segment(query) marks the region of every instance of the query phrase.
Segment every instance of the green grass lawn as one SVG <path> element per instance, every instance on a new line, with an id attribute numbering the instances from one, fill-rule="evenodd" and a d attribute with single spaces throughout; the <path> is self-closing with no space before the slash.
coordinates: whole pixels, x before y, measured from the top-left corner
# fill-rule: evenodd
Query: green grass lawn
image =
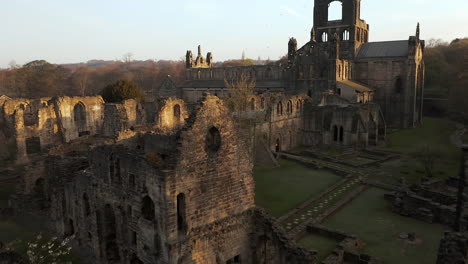
<path id="1" fill-rule="evenodd" d="M 313 170 L 294 162 L 288 161 L 280 161 L 280 168 L 254 168 L 254 177 L 256 186 L 255 195 L 256 204 L 261 207 L 265 208 L 270 215 L 274 217 L 278 217 L 283 215 L 303 202 L 328 188 L 341 179 L 340 177 L 329 171 L 325 170 Z"/>
<path id="2" fill-rule="evenodd" d="M 11 183 L 6 184 L 6 183 L 0 185 L 0 208 L 4 207 L 3 208 L 8 206 L 8 199 L 10 195 L 14 194 L 15 190 L 15 184 L 9 184 Z"/>
<path id="3" fill-rule="evenodd" d="M 386 183 L 395 183 L 398 179 L 402 177 L 406 178 L 409 183 L 414 183 L 418 182 L 420 178 L 425 176 L 424 167 L 416 158 L 412 157 L 412 153 L 420 151 L 422 145 L 428 145 L 439 152 L 440 156 L 436 160 L 434 164 L 434 176 L 440 178 L 446 178 L 451 176 L 455 176 L 458 174 L 461 150 L 455 146 L 450 141 L 450 136 L 456 129 L 454 122 L 441 119 L 431 118 L 424 118 L 422 127 L 414 129 L 409 129 L 399 130 L 392 133 L 388 134 L 388 145 L 385 149 L 398 152 L 402 154 L 401 160 L 395 160 L 383 163 L 380 168 L 393 176 L 389 179 L 379 178 L 377 174 L 370 178 L 375 180 L 382 181 Z"/>
<path id="4" fill-rule="evenodd" d="M 385 192 L 378 189 L 369 189 L 349 205 L 325 221 L 324 225 L 331 228 L 349 232 L 364 240 L 367 244 L 364 253 L 380 258 L 386 263 L 413 264 L 430 264 L 435 263 L 436 260 L 439 243 L 444 231 L 449 229 L 441 225 L 435 224 L 431 224 L 398 215 L 390 211 L 390 206 L 388 202 L 384 200 L 383 196 Z M 421 239 L 421 243 L 416 245 L 407 243 L 399 239 L 399 234 L 403 232 L 415 232 L 417 237 Z"/>
<path id="5" fill-rule="evenodd" d="M 333 239 L 322 236 L 311 234 L 310 234 L 298 241 L 298 245 L 304 248 L 317 251 L 317 257 L 318 261 L 322 261 L 323 260 L 329 255 L 330 255 L 338 244 L 339 241 L 337 241 Z"/>
<path id="6" fill-rule="evenodd" d="M 468 144 L 468 132 L 464 132 L 466 133 L 464 135 L 463 133 L 462 140 L 464 144 Z"/>

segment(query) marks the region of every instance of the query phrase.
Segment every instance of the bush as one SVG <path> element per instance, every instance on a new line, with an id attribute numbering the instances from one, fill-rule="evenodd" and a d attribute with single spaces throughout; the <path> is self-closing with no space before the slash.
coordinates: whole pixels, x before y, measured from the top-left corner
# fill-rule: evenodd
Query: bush
<path id="1" fill-rule="evenodd" d="M 125 100 L 134 99 L 138 101 L 142 101 L 144 99 L 144 95 L 142 89 L 137 85 L 131 81 L 125 79 L 121 79 L 115 83 L 107 86 L 102 90 L 101 94 L 104 99 L 106 103 L 119 103 Z"/>

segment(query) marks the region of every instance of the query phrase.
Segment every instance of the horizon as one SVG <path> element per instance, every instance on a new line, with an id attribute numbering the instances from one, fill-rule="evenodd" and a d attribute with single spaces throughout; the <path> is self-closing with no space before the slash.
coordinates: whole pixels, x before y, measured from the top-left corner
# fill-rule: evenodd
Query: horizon
<path id="1" fill-rule="evenodd" d="M 314 0 L 297 0 L 294 5 L 282 0 L 260 0 L 253 3 L 243 0 L 237 1 L 235 5 L 208 0 L 203 1 L 185 0 L 174 3 L 158 1 L 141 0 L 130 3 L 123 0 L 95 2 L 90 0 L 85 0 L 78 3 L 64 3 L 58 0 L 46 0 L 39 3 L 32 0 L 20 0 L 5 4 L 0 13 L 12 27 L 7 27 L 0 38 L 4 51 L 0 55 L 0 68 L 7 68 L 13 60 L 20 65 L 35 60 L 44 60 L 56 64 L 66 64 L 85 63 L 91 60 L 120 60 L 124 54 L 132 53 L 135 60 L 179 60 L 184 58 L 187 50 L 191 50 L 196 54 L 197 46 L 201 45 L 203 55 L 211 51 L 216 62 L 241 58 L 243 51 L 248 59 L 276 60 L 287 53 L 287 44 L 290 37 L 296 37 L 299 47 L 309 42 L 313 19 Z M 396 0 L 391 3 L 361 2 L 361 18 L 370 25 L 370 42 L 381 41 L 403 40 L 415 34 L 416 24 L 421 22 L 421 38 L 427 40 L 434 38 L 449 42 L 457 38 L 468 37 L 468 28 L 457 26 L 467 24 L 468 20 L 463 11 L 468 9 L 468 3 L 461 0 L 453 0 L 450 5 L 433 0 L 414 0 L 409 3 L 403 0 Z M 332 16 L 339 15 L 330 8 Z"/>

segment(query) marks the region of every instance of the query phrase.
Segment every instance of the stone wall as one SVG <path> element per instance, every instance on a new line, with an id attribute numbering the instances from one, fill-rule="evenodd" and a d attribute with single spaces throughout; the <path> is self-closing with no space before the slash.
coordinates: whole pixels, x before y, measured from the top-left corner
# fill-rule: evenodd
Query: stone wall
<path id="1" fill-rule="evenodd" d="M 340 146 L 360 148 L 364 148 L 368 145 L 376 145 L 385 140 L 386 130 L 386 125 L 378 105 L 369 103 L 370 104 L 325 104 L 315 105 L 311 103 L 306 103 L 304 111 L 304 135 L 302 144 L 306 146 L 315 146 L 319 145 L 332 146 Z"/>
<path id="2" fill-rule="evenodd" d="M 468 239 L 466 235 L 459 233 L 445 232 L 444 236 L 441 241 L 438 252 L 437 264 L 453 264 L 458 263 L 462 264 L 468 262 Z"/>
<path id="3" fill-rule="evenodd" d="M 11 135 L 15 140 L 17 151 L 17 160 L 20 162 L 27 162 L 28 156 L 46 150 L 51 146 L 71 141 L 85 135 L 94 135 L 100 133 L 102 128 L 104 108 L 104 103 L 101 97 L 57 97 L 55 98 L 43 98 L 35 100 L 21 99 L 5 101 L 1 110 L 2 129 L 6 135 Z"/>
<path id="4" fill-rule="evenodd" d="M 273 264 L 290 263 L 314 263 L 310 252 L 297 248 L 270 219 L 254 207 L 254 184 L 252 176 L 252 160 L 237 134 L 229 111 L 218 97 L 208 96 L 192 111 L 188 112 L 184 122 L 175 127 L 166 129 L 158 128 L 136 133 L 133 138 L 93 147 L 89 151 L 64 153 L 59 156 L 49 156 L 40 170 L 35 169 L 37 177 L 29 176 L 29 180 L 36 183 L 32 188 L 27 185 L 12 203 L 19 213 L 32 213 L 47 218 L 47 228 L 61 236 L 74 236 L 74 247 L 83 259 L 90 263 L 237 263 L 257 263 L 263 259 Z M 173 116 L 173 106 L 180 101 L 171 98 L 161 108 L 161 113 L 168 111 Z"/>

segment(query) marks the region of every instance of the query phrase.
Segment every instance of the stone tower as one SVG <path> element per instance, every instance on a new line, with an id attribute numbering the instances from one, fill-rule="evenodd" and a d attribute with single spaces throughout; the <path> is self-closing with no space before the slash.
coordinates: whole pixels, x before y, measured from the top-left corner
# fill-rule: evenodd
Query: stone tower
<path id="1" fill-rule="evenodd" d="M 361 45 L 368 42 L 369 32 L 369 26 L 365 21 L 360 19 L 360 0 L 335 0 L 342 3 L 342 16 L 341 20 L 333 20 L 329 21 L 328 18 L 330 4 L 336 1 L 328 0 L 315 0 L 314 15 L 314 24 L 311 36 L 314 36 L 316 41 L 320 43 L 326 43 L 330 41 L 335 33 L 338 35 L 340 41 L 343 41 L 341 54 L 343 59 L 351 59 L 355 57 L 357 51 Z"/>

